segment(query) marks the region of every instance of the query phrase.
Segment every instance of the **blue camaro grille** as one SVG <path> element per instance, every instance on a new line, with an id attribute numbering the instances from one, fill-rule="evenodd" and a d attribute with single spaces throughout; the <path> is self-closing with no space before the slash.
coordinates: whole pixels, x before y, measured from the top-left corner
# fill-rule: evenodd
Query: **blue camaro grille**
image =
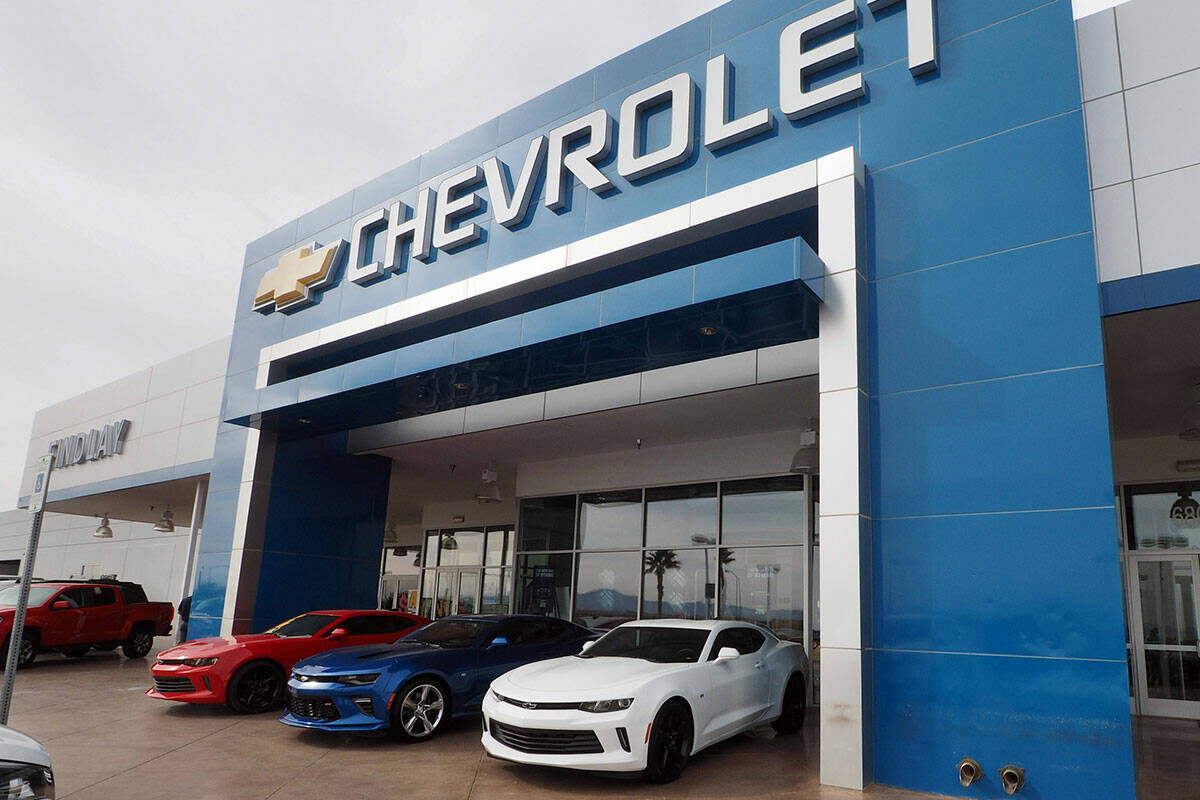
<path id="1" fill-rule="evenodd" d="M 294 716 L 307 719 L 319 719 L 330 721 L 339 719 L 341 715 L 332 699 L 326 696 L 299 696 L 289 691 L 288 696 L 288 711 Z"/>

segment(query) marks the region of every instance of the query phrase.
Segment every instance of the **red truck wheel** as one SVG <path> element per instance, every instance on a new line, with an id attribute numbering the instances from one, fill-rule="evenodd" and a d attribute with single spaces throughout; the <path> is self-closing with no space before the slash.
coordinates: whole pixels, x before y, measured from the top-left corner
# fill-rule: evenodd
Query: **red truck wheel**
<path id="1" fill-rule="evenodd" d="M 27 632 L 22 635 L 22 640 L 18 658 L 17 667 L 19 669 L 26 667 L 33 663 L 37 654 L 36 644 L 32 636 Z M 6 637 L 4 642 L 3 649 L 4 657 L 6 660 L 10 642 L 10 637 Z"/>

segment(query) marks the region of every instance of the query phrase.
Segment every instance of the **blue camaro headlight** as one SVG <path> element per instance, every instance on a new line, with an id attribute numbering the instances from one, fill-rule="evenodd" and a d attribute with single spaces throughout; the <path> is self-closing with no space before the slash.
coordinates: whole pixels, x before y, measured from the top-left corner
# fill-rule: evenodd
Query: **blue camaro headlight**
<path id="1" fill-rule="evenodd" d="M 368 673 L 338 676 L 332 678 L 333 681 L 344 685 L 353 686 L 364 686 L 372 684 L 379 678 L 381 673 Z"/>

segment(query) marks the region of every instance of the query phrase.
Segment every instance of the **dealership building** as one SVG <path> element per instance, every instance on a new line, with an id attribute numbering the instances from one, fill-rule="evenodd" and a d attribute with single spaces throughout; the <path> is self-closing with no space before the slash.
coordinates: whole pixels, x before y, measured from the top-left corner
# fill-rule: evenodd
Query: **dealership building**
<path id="1" fill-rule="evenodd" d="M 1134 797 L 1133 728 L 1149 718 L 1200 719 L 1200 108 L 1200 5 L 1192 0 L 1132 0 L 1074 20 L 1070 0 L 733 0 L 469 131 L 248 244 L 231 337 L 43 410 L 35 417 L 20 505 L 25 506 L 40 456 L 55 457 L 37 575 L 139 579 L 158 600 L 193 596 L 189 636 L 260 631 L 299 612 L 321 607 L 410 607 L 427 616 L 508 611 L 560 616 L 603 629 L 639 617 L 722 617 L 756 621 L 810 649 L 824 784 L 860 789 L 873 783 L 972 798 L 1001 795 L 1000 767 L 1022 766 L 1031 797 Z M 0 571 L 16 569 L 29 521 L 23 510 L 0 515 Z M 964 788 L 956 770 L 963 756 L 983 764 L 984 779 Z"/>

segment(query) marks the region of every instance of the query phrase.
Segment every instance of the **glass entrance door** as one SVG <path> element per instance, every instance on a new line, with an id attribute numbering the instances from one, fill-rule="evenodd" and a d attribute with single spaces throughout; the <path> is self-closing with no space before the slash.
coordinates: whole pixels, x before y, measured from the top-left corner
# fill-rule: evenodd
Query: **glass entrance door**
<path id="1" fill-rule="evenodd" d="M 437 570 L 436 577 L 436 600 L 434 616 L 436 618 L 458 614 L 479 614 L 479 586 L 482 570 L 478 569 L 449 570 Z"/>
<path id="2" fill-rule="evenodd" d="M 1143 714 L 1200 719 L 1200 617 L 1200 556 L 1187 554 L 1169 555 L 1135 555 L 1132 560 L 1130 596 L 1135 606 L 1134 619 L 1141 620 L 1141 631 L 1134 638 L 1138 688 Z"/>

